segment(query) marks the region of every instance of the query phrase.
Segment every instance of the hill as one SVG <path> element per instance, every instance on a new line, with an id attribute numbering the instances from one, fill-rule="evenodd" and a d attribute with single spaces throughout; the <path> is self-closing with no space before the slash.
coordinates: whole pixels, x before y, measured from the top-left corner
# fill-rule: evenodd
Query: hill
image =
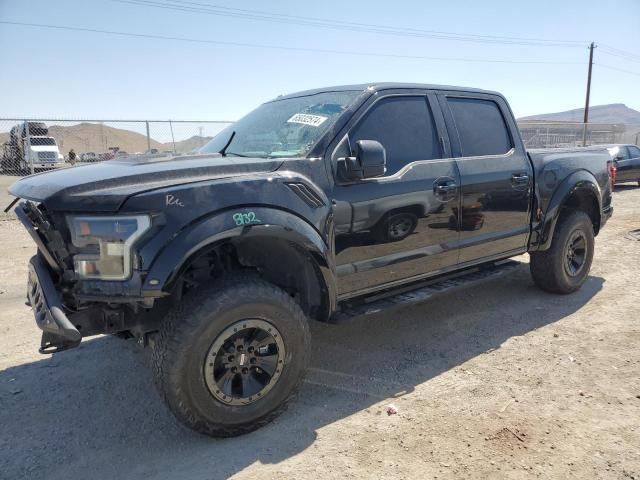
<path id="1" fill-rule="evenodd" d="M 118 147 L 122 150 L 131 153 L 147 150 L 147 139 L 145 135 L 128 130 L 111 127 L 102 124 L 86 123 L 82 123 L 71 126 L 50 125 L 49 129 L 49 135 L 55 138 L 61 151 L 66 154 L 72 148 L 77 152 L 103 152 L 107 151 L 109 147 Z M 151 139 L 151 148 L 163 149 L 162 144 Z"/>
<path id="2" fill-rule="evenodd" d="M 214 137 L 203 136 L 203 137 L 196 135 L 187 139 L 180 141 L 175 142 L 176 152 L 181 153 L 187 153 L 199 148 L 203 146 L 210 141 Z M 169 142 L 162 144 L 162 150 L 173 150 L 173 142 Z"/>
<path id="3" fill-rule="evenodd" d="M 640 124 L 640 112 L 628 107 L 624 104 L 618 103 L 619 104 L 598 105 L 590 107 L 589 112 L 589 121 L 593 123 L 622 123 L 628 125 L 636 125 Z M 584 117 L 584 108 L 580 108 L 561 112 L 541 114 L 519 118 L 518 121 L 535 120 L 559 121 L 582 122 Z"/>
<path id="4" fill-rule="evenodd" d="M 71 148 L 77 153 L 91 152 L 100 153 L 108 151 L 109 147 L 117 147 L 121 150 L 129 153 L 144 152 L 148 150 L 147 135 L 125 129 L 117 128 L 97 123 L 80 123 L 75 125 L 65 126 L 53 124 L 49 126 L 49 135 L 55 138 L 61 152 L 66 155 Z M 175 148 L 177 153 L 187 153 L 207 143 L 212 137 L 195 136 L 175 142 Z M 160 151 L 174 150 L 173 142 L 160 143 L 152 138 L 150 142 L 151 148 Z M 9 133 L 0 133 L 0 144 L 8 140 Z"/>

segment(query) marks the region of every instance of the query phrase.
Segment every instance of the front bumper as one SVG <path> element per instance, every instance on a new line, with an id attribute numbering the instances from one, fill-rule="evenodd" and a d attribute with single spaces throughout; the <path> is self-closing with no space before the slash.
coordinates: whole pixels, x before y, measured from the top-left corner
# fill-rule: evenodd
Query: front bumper
<path id="1" fill-rule="evenodd" d="M 39 255 L 32 257 L 29 263 L 28 288 L 27 294 L 29 302 L 33 310 L 38 327 L 43 331 L 39 352 L 45 354 L 54 353 L 75 347 L 80 343 L 82 336 L 66 315 L 58 293 L 55 288 L 49 268 Z"/>
<path id="2" fill-rule="evenodd" d="M 59 168 L 65 165 L 61 162 L 49 161 L 34 161 L 33 163 L 33 167 L 38 169 L 45 168 Z"/>

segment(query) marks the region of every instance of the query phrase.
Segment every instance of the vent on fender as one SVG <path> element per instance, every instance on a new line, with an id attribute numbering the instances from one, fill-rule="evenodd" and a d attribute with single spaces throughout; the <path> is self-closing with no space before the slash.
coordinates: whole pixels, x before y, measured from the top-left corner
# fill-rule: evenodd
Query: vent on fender
<path id="1" fill-rule="evenodd" d="M 325 204 L 321 197 L 315 192 L 303 183 L 287 183 L 287 186 L 292 190 L 306 203 L 313 208 L 317 208 Z"/>

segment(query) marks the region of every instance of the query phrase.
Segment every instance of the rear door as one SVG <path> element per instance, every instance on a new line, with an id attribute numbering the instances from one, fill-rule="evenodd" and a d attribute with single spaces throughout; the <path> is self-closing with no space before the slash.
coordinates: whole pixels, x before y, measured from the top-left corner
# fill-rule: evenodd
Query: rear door
<path id="1" fill-rule="evenodd" d="M 459 264 L 472 263 L 480 260 L 512 255 L 526 250 L 530 229 L 530 203 L 533 180 L 533 169 L 517 132 L 517 127 L 508 106 L 501 96 L 479 93 L 446 92 L 438 96 L 445 117 L 453 151 L 461 177 L 461 195 L 459 209 L 455 212 L 460 232 Z"/>

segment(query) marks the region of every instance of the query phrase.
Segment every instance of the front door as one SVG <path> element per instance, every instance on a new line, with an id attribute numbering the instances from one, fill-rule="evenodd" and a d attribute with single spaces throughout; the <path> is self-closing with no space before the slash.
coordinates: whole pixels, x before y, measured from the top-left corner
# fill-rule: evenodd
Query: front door
<path id="1" fill-rule="evenodd" d="M 386 95 L 371 101 L 362 115 L 349 130 L 337 150 L 344 152 L 353 151 L 357 140 L 377 140 L 386 150 L 387 170 L 384 176 L 348 183 L 336 179 L 333 194 L 336 230 L 335 249 L 340 294 L 347 296 L 354 295 L 447 269 L 458 263 L 456 246 L 458 235 L 454 210 L 458 203 L 460 178 L 455 161 L 451 160 L 444 122 L 434 96 L 423 94 Z"/>
<path id="2" fill-rule="evenodd" d="M 488 94 L 463 94 L 452 92 L 437 95 L 448 126 L 453 153 L 456 158 L 461 177 L 461 204 L 457 216 L 460 233 L 460 264 L 472 263 L 501 256 L 508 256 L 526 251 L 530 228 L 530 203 L 533 180 L 533 168 L 522 143 L 509 132 L 517 132 L 517 128 L 506 102 L 500 96 Z"/>

